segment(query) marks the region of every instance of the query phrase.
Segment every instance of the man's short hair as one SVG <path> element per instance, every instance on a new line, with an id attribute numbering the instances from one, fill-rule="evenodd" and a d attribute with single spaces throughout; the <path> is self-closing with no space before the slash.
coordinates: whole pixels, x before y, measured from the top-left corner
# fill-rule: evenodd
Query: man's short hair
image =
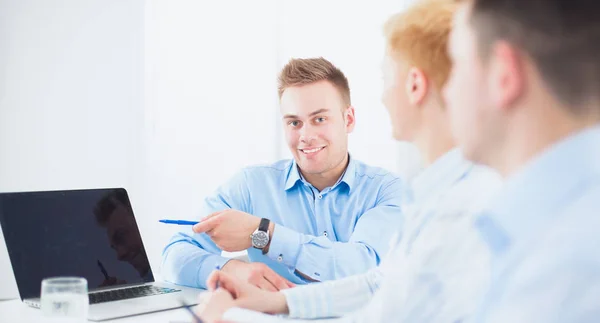
<path id="1" fill-rule="evenodd" d="M 305 85 L 315 83 L 321 81 L 328 81 L 338 90 L 345 105 L 350 107 L 351 103 L 349 86 L 347 78 L 340 70 L 329 61 L 321 57 L 317 58 L 297 59 L 291 59 L 283 68 L 278 78 L 278 87 L 279 99 L 287 88 Z"/>
<path id="2" fill-rule="evenodd" d="M 441 90 L 448 79 L 451 69 L 451 62 L 447 48 L 452 25 L 453 15 L 459 5 L 454 1 L 446 0 L 419 1 L 408 9 L 389 18 L 384 27 L 384 32 L 388 54 L 394 59 L 400 59 L 422 70 L 432 82 L 437 90 Z"/>
<path id="3" fill-rule="evenodd" d="M 103 226 L 107 223 L 109 218 L 119 204 L 125 207 L 129 212 L 129 213 L 133 214 L 132 210 L 126 191 L 123 189 L 115 189 L 108 193 L 99 200 L 96 205 L 93 211 L 95 215 L 98 224 Z"/>
<path id="4" fill-rule="evenodd" d="M 597 55 L 600 51 L 600 19 L 599 2 L 595 0 L 471 0 L 471 21 L 478 39 L 480 54 L 484 60 L 488 57 L 495 41 L 504 40 L 516 47 L 529 57 L 539 72 L 546 85 L 563 104 L 581 107 L 591 100 L 597 100 L 600 96 L 600 60 Z M 591 111 L 571 111 L 575 113 L 586 113 Z"/>

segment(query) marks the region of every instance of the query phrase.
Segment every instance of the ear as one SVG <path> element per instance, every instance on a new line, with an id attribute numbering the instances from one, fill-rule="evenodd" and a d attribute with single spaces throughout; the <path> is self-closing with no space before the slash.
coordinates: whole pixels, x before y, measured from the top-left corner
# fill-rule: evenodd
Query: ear
<path id="1" fill-rule="evenodd" d="M 408 72 L 406 83 L 406 92 L 408 100 L 411 105 L 420 105 L 425 98 L 428 91 L 429 83 L 427 78 L 423 72 L 419 68 L 415 67 L 411 67 Z"/>
<path id="2" fill-rule="evenodd" d="M 504 110 L 510 109 L 519 98 L 521 97 L 525 90 L 526 80 L 525 65 L 522 56 L 511 44 L 501 41 L 494 45 L 492 55 L 489 66 L 489 83 L 492 102 L 495 107 Z"/>
<path id="3" fill-rule="evenodd" d="M 351 133 L 353 130 L 355 126 L 355 110 L 353 106 L 349 106 L 345 111 L 344 113 L 344 117 L 346 124 L 346 129 L 347 133 Z"/>

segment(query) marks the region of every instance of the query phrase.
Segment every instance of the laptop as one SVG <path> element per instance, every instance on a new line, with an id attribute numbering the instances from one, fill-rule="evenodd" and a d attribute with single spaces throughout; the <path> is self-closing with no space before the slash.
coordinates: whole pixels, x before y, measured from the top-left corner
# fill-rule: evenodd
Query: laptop
<path id="1" fill-rule="evenodd" d="M 18 298 L 18 292 L 12 269 L 10 263 L 8 252 L 4 243 L 4 239 L 2 231 L 0 226 L 0 302 L 4 300 L 9 300 Z"/>
<path id="2" fill-rule="evenodd" d="M 97 321 L 181 307 L 183 302 L 190 305 L 197 304 L 197 297 L 202 290 L 155 281 L 126 190 L 122 188 L 6 193 L 0 193 L 0 222 L 21 300 L 32 307 L 39 308 L 41 283 L 44 278 L 59 276 L 77 276 L 87 278 L 90 304 L 88 320 Z"/>

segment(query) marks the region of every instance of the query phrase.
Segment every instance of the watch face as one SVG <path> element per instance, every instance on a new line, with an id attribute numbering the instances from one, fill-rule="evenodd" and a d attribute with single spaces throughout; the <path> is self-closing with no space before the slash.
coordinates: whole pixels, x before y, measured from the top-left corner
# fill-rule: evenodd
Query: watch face
<path id="1" fill-rule="evenodd" d="M 257 231 L 259 232 L 255 232 L 252 236 L 252 243 L 253 247 L 261 249 L 267 246 L 269 239 L 267 232 L 261 231 Z"/>

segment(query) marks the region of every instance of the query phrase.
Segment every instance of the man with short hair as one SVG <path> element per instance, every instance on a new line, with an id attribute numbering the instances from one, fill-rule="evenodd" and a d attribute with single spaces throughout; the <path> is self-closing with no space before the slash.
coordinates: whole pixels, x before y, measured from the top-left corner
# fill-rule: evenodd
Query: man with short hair
<path id="1" fill-rule="evenodd" d="M 163 252 L 162 276 L 168 281 L 178 284 L 203 288 L 209 274 L 218 266 L 224 272 L 266 290 L 281 290 L 297 284 L 331 280 L 362 273 L 377 266 L 388 249 L 388 240 L 402 225 L 403 219 L 400 207 L 404 186 L 398 177 L 380 168 L 368 166 L 348 154 L 348 134 L 353 131 L 355 124 L 354 108 L 351 104 L 348 82 L 343 73 L 330 62 L 322 58 L 309 59 L 293 59 L 283 69 L 279 77 L 280 110 L 287 144 L 294 158 L 266 165 L 245 168 L 205 200 L 201 222 L 193 227 L 193 232 L 181 232 L 175 235 Z M 221 250 L 230 251 L 247 250 L 251 263 L 228 259 L 220 256 Z"/>
<path id="2" fill-rule="evenodd" d="M 445 92 L 453 125 L 453 130 L 462 149 L 468 158 L 495 168 L 506 178 L 506 185 L 477 221 L 476 226 L 486 240 L 491 254 L 494 274 L 491 287 L 473 322 L 597 322 L 600 317 L 600 183 L 600 23 L 597 0 L 470 0 L 464 2 L 456 17 L 450 48 L 454 68 Z"/>

